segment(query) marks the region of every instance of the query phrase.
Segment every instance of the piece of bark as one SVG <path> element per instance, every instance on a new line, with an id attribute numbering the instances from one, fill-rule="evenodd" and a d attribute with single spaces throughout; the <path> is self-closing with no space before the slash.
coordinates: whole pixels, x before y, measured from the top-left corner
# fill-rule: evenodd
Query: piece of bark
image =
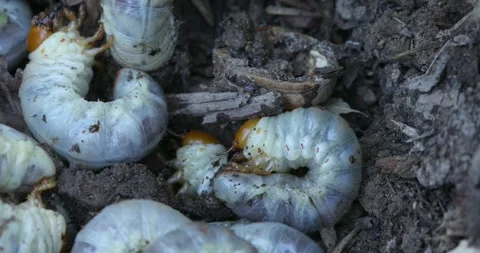
<path id="1" fill-rule="evenodd" d="M 255 92 L 258 88 L 280 93 L 284 100 L 283 109 L 290 110 L 300 107 L 315 106 L 325 102 L 333 92 L 338 75 L 342 69 L 337 60 L 337 56 L 331 44 L 300 33 L 294 32 L 280 27 L 270 26 L 262 29 L 257 29 L 254 38 L 246 41 L 240 45 L 229 46 L 227 42 L 219 43 L 213 51 L 213 58 L 215 81 L 215 85 L 222 88 L 226 91 L 234 91 L 240 89 L 250 92 Z M 230 31 L 235 27 L 234 25 L 243 21 L 234 19 L 233 26 L 226 21 L 224 31 Z M 230 24 L 232 28 L 228 29 Z M 271 45 L 279 45 L 274 47 Z"/>
<path id="2" fill-rule="evenodd" d="M 167 95 L 167 101 L 169 109 L 169 117 L 180 115 L 203 118 L 202 124 L 223 123 L 230 121 L 236 121 L 248 119 L 257 116 L 261 116 L 274 115 L 282 112 L 283 98 L 279 93 L 273 92 L 269 92 L 259 95 L 252 95 L 247 93 L 235 92 L 222 92 L 218 93 L 202 92 L 191 93 L 171 94 Z"/>

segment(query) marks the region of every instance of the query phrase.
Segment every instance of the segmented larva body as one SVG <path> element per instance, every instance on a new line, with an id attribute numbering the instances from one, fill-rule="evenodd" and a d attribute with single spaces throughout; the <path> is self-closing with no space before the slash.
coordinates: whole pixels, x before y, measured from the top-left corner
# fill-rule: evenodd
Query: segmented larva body
<path id="1" fill-rule="evenodd" d="M 26 37 L 30 27 L 30 22 L 32 18 L 32 12 L 27 1 L 25 0 L 0 0 L 0 54 L 6 57 L 9 71 L 13 71 L 27 56 L 27 49 L 25 43 Z"/>
<path id="2" fill-rule="evenodd" d="M 144 253 L 155 253 L 159 252 L 168 253 L 188 252 L 205 253 L 223 252 L 234 253 L 258 253 L 257 249 L 249 242 L 237 236 L 231 231 L 226 228 L 215 226 L 200 222 L 192 222 L 168 233 L 162 236 L 156 240 L 145 249 Z"/>
<path id="3" fill-rule="evenodd" d="M 235 224 L 229 228 L 239 237 L 248 241 L 257 248 L 259 253 L 287 252 L 306 253 L 323 253 L 324 251 L 318 244 L 305 234 L 293 228 L 278 222 L 256 222 L 258 223 L 244 224 Z"/>
<path id="4" fill-rule="evenodd" d="M 226 148 L 220 144 L 192 144 L 180 148 L 177 152 L 177 157 L 175 161 L 175 167 L 181 171 L 182 179 L 184 182 L 184 193 L 193 196 L 197 196 L 210 193 L 212 190 L 211 181 L 215 174 L 221 166 L 227 163 L 227 159 Z"/>
<path id="5" fill-rule="evenodd" d="M 220 167 L 227 163 L 228 154 L 226 148 L 222 145 L 212 136 L 204 132 L 193 130 L 183 137 L 183 146 L 176 151 L 176 159 L 172 162 L 177 171 L 169 180 L 170 183 L 177 182 L 183 183 L 182 189 L 178 192 L 189 195 L 193 197 L 211 193 L 212 191 L 211 181 Z"/>
<path id="6" fill-rule="evenodd" d="M 261 252 L 266 253 L 283 252 L 316 252 L 320 253 L 324 252 L 315 242 L 299 231 L 279 223 L 269 223 L 235 224 L 225 227 L 218 224 L 210 224 L 192 221 L 176 210 L 166 205 L 152 200 L 138 199 L 124 200 L 106 207 L 85 225 L 77 235 L 73 246 L 72 253 L 83 253 L 92 252 L 101 253 L 134 252 L 239 252 Z"/>
<path id="7" fill-rule="evenodd" d="M 164 204 L 150 200 L 136 199 L 124 200 L 106 207 L 85 225 L 77 235 L 73 246 L 72 253 L 88 252 L 105 253 L 109 252 L 113 253 L 124 252 L 142 252 L 146 246 L 158 238 L 192 221 L 178 211 Z"/>
<path id="8" fill-rule="evenodd" d="M 277 174 L 263 175 L 242 173 L 230 170 L 221 171 L 214 179 L 213 188 L 216 196 L 223 201 L 234 212 L 241 217 L 257 221 L 273 221 L 283 223 L 305 232 L 317 231 L 319 228 L 333 226 L 345 214 L 358 193 L 361 180 L 361 171 L 362 157 L 359 143 L 354 132 L 343 118 L 326 110 L 315 108 L 300 108 L 287 112 L 274 117 L 265 117 L 256 122 L 247 136 L 245 147 L 243 153 L 251 165 Z M 306 167 L 310 170 L 302 177 L 284 173 L 302 167 Z"/>
<path id="9" fill-rule="evenodd" d="M 11 192 L 15 191 L 22 192 L 27 192 L 31 190 L 33 186 L 39 182 L 42 178 L 54 176 L 56 171 L 55 165 L 50 157 L 42 148 L 38 146 L 36 141 L 28 136 L 6 125 L 0 124 L 0 192 Z"/>
<path id="10" fill-rule="evenodd" d="M 113 46 L 110 51 L 114 59 L 120 64 L 125 67 L 130 67 L 145 71 L 150 71 L 161 67 L 167 63 L 173 55 L 177 40 L 177 34 L 174 20 L 173 9 L 173 0 L 102 0 L 101 5 L 103 9 L 102 21 L 104 25 L 107 36 L 114 36 Z"/>
<path id="11" fill-rule="evenodd" d="M 124 68 L 118 73 L 113 93 L 114 100 L 110 102 L 92 101 L 85 100 L 93 74 L 92 67 L 95 55 L 107 47 L 89 49 L 89 44 L 97 39 L 98 35 L 88 38 L 81 37 L 73 21 L 67 28 L 54 33 L 29 55 L 30 61 L 24 70 L 23 79 L 19 92 L 25 122 L 37 140 L 50 144 L 57 153 L 72 162 L 96 169 L 118 163 L 136 161 L 142 158 L 154 149 L 165 133 L 168 117 L 164 93 L 160 86 L 146 73 L 133 69 Z"/>
<path id="12" fill-rule="evenodd" d="M 66 224 L 63 216 L 56 212 L 38 206 L 33 199 L 18 205 L 11 205 L 0 201 L 0 252 L 45 253 L 59 253 L 63 246 L 63 240 L 66 230 Z"/>

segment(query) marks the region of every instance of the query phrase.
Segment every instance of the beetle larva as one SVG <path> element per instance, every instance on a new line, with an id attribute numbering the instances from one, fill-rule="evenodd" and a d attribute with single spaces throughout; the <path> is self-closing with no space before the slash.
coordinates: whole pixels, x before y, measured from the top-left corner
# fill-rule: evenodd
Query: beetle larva
<path id="1" fill-rule="evenodd" d="M 204 193 L 209 194 L 212 190 L 211 181 L 215 174 L 221 166 L 227 163 L 227 155 L 225 147 L 218 142 L 213 136 L 199 131 L 192 131 L 183 137 L 183 146 L 175 152 L 177 156 L 173 164 L 178 171 L 169 179 L 170 183 L 182 181 L 183 185 L 179 192 L 187 194 L 191 196 L 198 196 Z"/>
<path id="2" fill-rule="evenodd" d="M 30 61 L 25 68 L 19 94 L 24 118 L 28 127 L 37 140 L 50 146 L 63 157 L 71 162 L 95 169 L 119 163 L 137 161 L 152 151 L 164 135 L 168 119 L 164 92 L 158 84 L 146 73 L 133 69 L 125 68 L 119 71 L 114 85 L 113 101 L 107 102 L 85 100 L 93 74 L 92 67 L 95 55 L 109 48 L 109 43 L 97 48 L 89 48 L 91 43 L 101 38 L 103 31 L 102 26 L 94 36 L 86 38 L 82 37 L 77 30 L 79 24 L 70 17 L 71 23 L 51 35 L 34 51 L 29 55 Z"/>
<path id="3" fill-rule="evenodd" d="M 77 235 L 73 246 L 72 253 L 89 252 L 103 253 L 110 252 L 114 253 L 121 252 L 141 252 L 150 243 L 161 236 L 182 226 L 192 221 L 178 211 L 164 204 L 150 200 L 140 199 L 132 199 L 130 200 L 124 200 L 106 207 L 85 225 Z"/>
<path id="4" fill-rule="evenodd" d="M 214 226 L 201 222 L 191 222 L 158 238 L 143 251 L 146 253 L 152 253 L 161 252 L 165 253 L 190 252 L 204 253 L 215 252 L 244 253 L 257 253 L 256 248 L 249 242 L 237 236 L 231 231 L 229 229 L 218 226 Z"/>
<path id="5" fill-rule="evenodd" d="M 14 1 L 10 0 L 0 0 L 0 54 L 6 57 L 9 71 L 14 70 L 27 55 L 27 50 L 25 44 L 26 37 L 30 27 L 30 21 L 32 18 L 32 12 L 26 0 L 18 0 Z"/>
<path id="6" fill-rule="evenodd" d="M 0 200 L 0 252 L 7 252 L 42 253 L 57 253 L 61 252 L 64 242 L 64 238 L 66 231 L 66 224 L 63 216 L 57 212 L 50 210 L 44 208 L 42 203 L 38 200 L 37 192 L 35 191 L 29 196 L 27 201 L 18 205 L 13 205 L 5 203 Z M 47 184 L 40 186 L 46 189 L 54 186 L 52 182 L 48 180 Z"/>
<path id="7" fill-rule="evenodd" d="M 43 178 L 54 176 L 56 171 L 55 165 L 50 157 L 42 148 L 38 146 L 36 141 L 28 136 L 6 125 L 0 124 L 0 192 L 13 192 L 11 191 L 25 192 L 30 191 L 34 185 L 38 183 Z"/>
<path id="8" fill-rule="evenodd" d="M 259 253 L 288 252 L 309 253 L 323 253 L 324 251 L 318 244 L 305 234 L 293 228 L 281 223 L 275 222 L 255 222 L 257 223 L 245 224 L 240 223 L 232 225 L 230 228 L 237 236 L 248 241 L 256 247 Z"/>
<path id="9" fill-rule="evenodd" d="M 144 71 L 150 71 L 161 67 L 167 63 L 173 55 L 177 40 L 177 34 L 174 20 L 173 9 L 173 0 L 102 0 L 101 5 L 103 9 L 102 21 L 105 27 L 106 34 L 115 38 L 112 47 L 110 51 L 114 59 L 120 64 L 125 67 L 135 68 Z"/>
<path id="10" fill-rule="evenodd" d="M 233 170 L 223 170 L 214 178 L 213 187 L 216 196 L 238 215 L 251 220 L 256 220 L 281 222 L 304 232 L 311 232 L 316 231 L 320 228 L 333 226 L 347 211 L 356 196 L 360 186 L 362 157 L 359 142 L 354 132 L 343 118 L 331 112 L 318 108 L 298 108 L 290 112 L 286 112 L 277 116 L 247 121 L 243 127 L 237 132 L 236 141 L 238 148 L 243 148 L 243 155 L 247 158 L 250 165 L 262 170 L 276 173 L 268 175 L 260 175 L 252 173 L 244 173 Z M 297 169 L 301 167 L 308 167 L 308 171 L 303 177 L 287 174 L 292 169 Z"/>

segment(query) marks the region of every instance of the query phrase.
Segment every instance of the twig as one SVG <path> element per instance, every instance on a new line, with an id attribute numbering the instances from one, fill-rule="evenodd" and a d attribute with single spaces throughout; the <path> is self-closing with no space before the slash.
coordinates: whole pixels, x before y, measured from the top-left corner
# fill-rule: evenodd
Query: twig
<path id="1" fill-rule="evenodd" d="M 467 20 L 471 17 L 476 8 L 475 9 L 467 14 L 461 19 L 456 23 L 455 22 L 454 26 L 449 29 L 439 32 L 436 36 L 436 38 L 452 37 L 453 33 L 458 30 L 461 26 L 465 24 Z"/>
<path id="2" fill-rule="evenodd" d="M 316 12 L 312 12 L 294 8 L 290 8 L 278 6 L 268 6 L 265 10 L 267 14 L 273 15 L 292 16 L 316 17 L 323 17 L 322 13 Z"/>
<path id="3" fill-rule="evenodd" d="M 328 253 L 340 253 L 344 250 L 347 245 L 353 238 L 358 232 L 360 230 L 360 226 L 358 225 L 348 234 L 337 244 L 333 250 Z"/>
<path id="4" fill-rule="evenodd" d="M 184 115 L 191 117 L 203 117 L 203 124 L 218 123 L 219 117 L 227 118 L 233 121 L 247 119 L 254 116 L 263 115 L 276 114 L 282 112 L 283 104 L 283 98 L 278 92 L 268 92 L 264 94 L 254 96 L 247 93 L 235 92 L 221 92 L 217 93 L 205 92 L 190 93 L 172 94 L 167 95 L 167 100 L 170 116 Z"/>
<path id="5" fill-rule="evenodd" d="M 207 21 L 209 25 L 213 27 L 215 23 L 214 17 L 211 4 L 210 4 L 209 0 L 191 0 L 192 2 L 197 8 L 200 12 L 204 19 Z"/>
<path id="6" fill-rule="evenodd" d="M 429 45 L 420 46 L 416 48 L 404 51 L 393 56 L 386 60 L 382 61 L 383 62 L 389 62 L 396 61 L 402 58 L 421 52 L 426 50 L 438 48 L 442 46 L 442 43 L 438 42 L 437 43 L 427 44 Z"/>

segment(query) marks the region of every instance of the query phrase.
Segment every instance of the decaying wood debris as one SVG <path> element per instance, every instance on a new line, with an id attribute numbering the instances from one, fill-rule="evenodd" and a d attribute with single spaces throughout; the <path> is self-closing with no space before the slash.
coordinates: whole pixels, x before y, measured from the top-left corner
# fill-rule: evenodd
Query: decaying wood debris
<path id="1" fill-rule="evenodd" d="M 274 92 L 269 92 L 259 95 L 252 95 L 248 93 L 240 92 L 221 92 L 217 93 L 203 92 L 197 92 L 193 93 L 189 93 L 171 94 L 167 95 L 167 100 L 170 117 L 181 115 L 193 117 L 203 117 L 202 124 L 218 123 L 222 123 L 223 119 L 228 119 L 232 121 L 236 121 L 248 119 L 257 116 L 275 115 L 282 112 L 283 100 L 281 94 Z"/>
<path id="2" fill-rule="evenodd" d="M 284 99 L 284 109 L 291 109 L 302 106 L 313 106 L 321 104 L 329 98 L 333 91 L 338 72 L 341 68 L 337 61 L 333 50 L 328 44 L 303 34 L 294 32 L 280 27 L 269 26 L 255 30 L 253 35 L 243 37 L 252 39 L 239 46 L 236 41 L 232 46 L 229 42 L 219 44 L 213 52 L 213 59 L 217 86 L 224 88 L 231 91 L 241 89 L 253 93 L 258 89 L 264 89 L 281 93 Z M 263 55 L 249 55 L 249 51 L 259 47 L 264 48 L 274 45 L 276 46 L 265 50 L 264 55 L 273 58 L 268 60 L 263 59 Z M 279 51 L 277 47 L 284 49 Z"/>

